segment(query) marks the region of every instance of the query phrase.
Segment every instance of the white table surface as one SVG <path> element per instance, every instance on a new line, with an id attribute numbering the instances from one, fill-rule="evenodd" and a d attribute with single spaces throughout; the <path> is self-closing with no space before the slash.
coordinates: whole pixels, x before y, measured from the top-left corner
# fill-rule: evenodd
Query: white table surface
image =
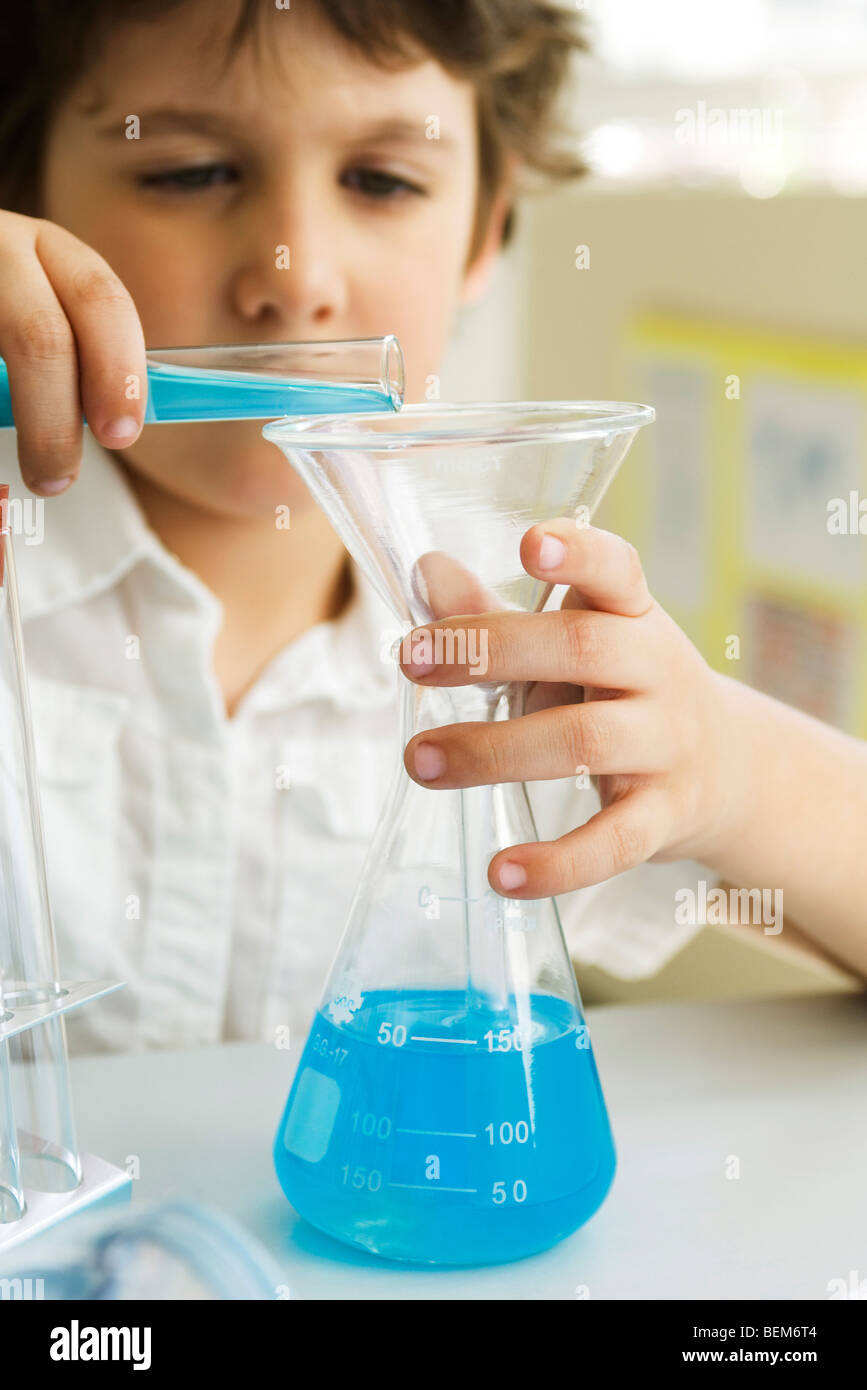
<path id="1" fill-rule="evenodd" d="M 618 1149 L 618 1171 L 606 1201 L 587 1225 L 554 1249 L 513 1264 L 473 1270 L 406 1269 L 333 1242 L 298 1219 L 279 1189 L 271 1158 L 272 1145 L 300 1048 L 288 1053 L 263 1044 L 228 1044 L 213 1048 L 74 1058 L 71 1067 L 80 1146 L 124 1167 L 129 1155 L 139 1155 L 141 1169 L 132 1201 L 182 1195 L 209 1203 L 240 1220 L 275 1256 L 293 1298 L 430 1299 L 549 1299 L 828 1298 L 829 1280 L 867 1277 L 867 994 L 761 1000 L 605 1006 L 588 1010 L 588 1024 Z M 50 1233 L 29 1243 L 28 1254 L 51 1247 Z M 732 1155 L 740 1161 L 740 1177 L 725 1176 Z"/>

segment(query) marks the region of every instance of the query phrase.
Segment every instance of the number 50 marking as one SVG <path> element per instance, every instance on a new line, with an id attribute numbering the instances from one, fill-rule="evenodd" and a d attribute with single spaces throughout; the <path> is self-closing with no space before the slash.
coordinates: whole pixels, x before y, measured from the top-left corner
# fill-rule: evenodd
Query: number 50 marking
<path id="1" fill-rule="evenodd" d="M 523 1179 L 516 1179 L 512 1186 L 512 1200 L 517 1203 L 522 1203 L 527 1197 L 527 1185 Z M 492 1195 L 494 1203 L 501 1204 L 507 1201 L 508 1196 L 504 1181 L 494 1181 Z"/>
<path id="2" fill-rule="evenodd" d="M 406 1027 L 402 1024 L 398 1024 L 394 1026 L 389 1022 L 381 1022 L 377 1036 L 377 1041 L 381 1044 L 391 1044 L 397 1047 L 401 1046 L 405 1043 L 407 1034 Z"/>

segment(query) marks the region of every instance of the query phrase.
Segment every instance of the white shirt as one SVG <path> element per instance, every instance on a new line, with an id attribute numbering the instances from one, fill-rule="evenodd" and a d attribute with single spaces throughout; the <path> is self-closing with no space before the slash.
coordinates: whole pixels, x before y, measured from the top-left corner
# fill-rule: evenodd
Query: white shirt
<path id="1" fill-rule="evenodd" d="M 10 507 L 44 823 L 48 878 L 62 979 L 123 979 L 126 988 L 67 1015 L 70 1052 L 192 1046 L 239 1038 L 274 1041 L 277 1028 L 289 1027 L 293 1046 L 301 1046 L 316 1009 L 400 750 L 397 737 L 398 672 L 383 656 L 396 632 L 396 619 L 357 569 L 355 598 L 340 619 L 316 624 L 271 660 L 229 719 L 212 665 L 212 648 L 222 620 L 222 603 L 152 532 L 120 467 L 86 430 L 80 479 L 64 494 L 41 503 L 23 488 L 12 430 L 0 432 L 0 477 L 10 480 Z M 625 979 L 653 974 L 702 927 L 676 924 L 673 893 L 702 875 L 701 865 L 645 865 L 608 882 L 558 898 L 568 946 L 577 965 L 590 961 Z M 599 809 L 595 791 L 578 791 L 570 778 L 529 787 L 539 833 L 545 839 L 564 833 Z M 45 527 L 41 543 L 27 543 L 38 530 L 37 506 Z"/>

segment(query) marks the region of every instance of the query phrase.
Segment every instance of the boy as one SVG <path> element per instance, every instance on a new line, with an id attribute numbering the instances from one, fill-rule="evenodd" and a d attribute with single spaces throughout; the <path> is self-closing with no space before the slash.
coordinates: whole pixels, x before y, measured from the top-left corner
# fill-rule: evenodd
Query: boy
<path id="1" fill-rule="evenodd" d="M 146 427 L 122 385 L 145 370 L 143 346 L 398 335 L 407 356 L 407 400 L 420 400 L 446 346 L 456 306 L 483 294 L 507 228 L 520 164 L 573 175 L 581 166 L 550 153 L 547 118 L 570 50 L 580 44 L 566 12 L 523 0 L 468 0 L 460 4 L 325 0 L 293 6 L 166 0 L 146 6 L 90 0 L 71 8 L 57 0 L 6 20 L 3 147 L 0 229 L 0 350 L 9 367 L 22 476 L 48 503 L 45 546 L 19 552 L 52 890 L 63 970 L 72 977 L 123 977 L 128 988 L 69 1022 L 72 1046 L 139 1048 L 272 1035 L 276 1026 L 303 1027 L 315 1007 L 392 766 L 393 673 L 376 662 L 380 632 L 392 624 L 279 453 L 251 423 Z M 456 725 L 407 748 L 407 771 L 435 788 L 514 778 L 557 779 L 559 840 L 502 852 L 488 870 L 492 887 L 516 898 L 570 892 L 653 859 L 695 858 L 740 882 L 780 884 L 799 924 L 852 971 L 867 975 L 867 936 L 849 895 L 866 891 L 856 827 L 867 819 L 864 748 L 714 674 L 648 594 L 635 552 L 616 537 L 555 522 L 527 533 L 521 558 L 530 571 L 570 586 L 562 613 L 485 616 L 496 674 L 537 681 L 535 713 L 496 730 L 497 749 Z M 683 941 L 683 934 L 651 925 L 636 943 L 648 974 Z M 597 775 L 604 809 L 584 825 L 571 778 L 580 763 Z M 832 830 L 814 787 L 830 783 L 847 821 Z M 812 769 L 802 826 L 790 824 L 805 768 Z M 423 678 L 458 684 L 467 674 L 453 667 Z M 90 425 L 78 482 L 81 405 Z M 805 867 L 823 861 L 832 896 Z M 291 529 L 274 527 L 275 509 L 290 505 Z M 604 909 L 598 913 L 597 960 L 608 936 Z M 292 270 L 280 269 L 277 249 L 289 245 Z M 669 864 L 670 885 L 686 876 Z"/>

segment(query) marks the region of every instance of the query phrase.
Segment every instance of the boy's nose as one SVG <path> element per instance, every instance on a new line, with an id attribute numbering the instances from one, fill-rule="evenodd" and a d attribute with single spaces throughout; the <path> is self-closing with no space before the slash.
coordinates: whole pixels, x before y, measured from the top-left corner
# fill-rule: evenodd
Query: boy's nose
<path id="1" fill-rule="evenodd" d="M 343 321 L 348 307 L 348 288 L 344 270 L 324 227 L 319 227 L 319 236 L 311 225 L 299 230 L 296 218 L 291 226 L 272 222 L 269 231 L 260 231 L 257 248 L 248 257 L 234 280 L 235 309 L 249 323 L 267 322 L 271 331 L 276 331 L 287 338 L 303 339 L 307 329 L 334 325 Z"/>

